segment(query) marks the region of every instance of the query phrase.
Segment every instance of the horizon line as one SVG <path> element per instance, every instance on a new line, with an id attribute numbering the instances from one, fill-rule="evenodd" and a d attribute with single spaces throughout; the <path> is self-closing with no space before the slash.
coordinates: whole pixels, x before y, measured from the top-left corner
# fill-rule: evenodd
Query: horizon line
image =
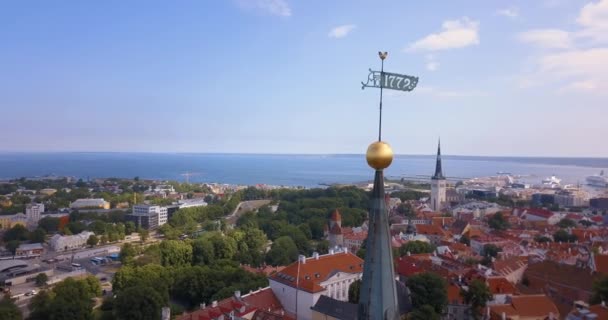
<path id="1" fill-rule="evenodd" d="M 261 155 L 284 156 L 364 156 L 366 153 L 283 153 L 261 152 L 198 152 L 178 151 L 172 152 L 150 151 L 22 151 L 0 150 L 0 155 L 3 154 L 187 154 L 210 155 Z M 443 157 L 468 157 L 491 158 L 542 158 L 565 159 L 608 159 L 608 156 L 567 156 L 535 155 L 478 155 L 456 154 L 442 154 Z M 411 153 L 413 154 L 395 154 L 395 156 L 437 156 L 433 153 L 427 154 Z"/>

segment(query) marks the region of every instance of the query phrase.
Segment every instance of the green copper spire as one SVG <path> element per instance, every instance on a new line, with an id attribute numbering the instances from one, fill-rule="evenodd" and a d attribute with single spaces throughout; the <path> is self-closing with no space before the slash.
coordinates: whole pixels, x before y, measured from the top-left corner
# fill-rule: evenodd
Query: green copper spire
<path id="1" fill-rule="evenodd" d="M 366 250 L 358 313 L 358 320 L 394 320 L 399 319 L 399 312 L 395 279 L 391 241 L 391 237 L 389 229 L 388 213 L 386 207 L 383 172 L 376 169 L 369 216 L 369 222 L 368 237 L 365 244 Z"/>
<path id="2" fill-rule="evenodd" d="M 399 320 L 400 312 L 397 295 L 397 290 L 392 251 L 391 239 L 385 195 L 383 169 L 389 167 L 393 160 L 393 152 L 389 145 L 382 140 L 382 94 L 384 88 L 389 89 L 407 91 L 412 91 L 418 82 L 418 78 L 410 76 L 384 72 L 384 60 L 388 57 L 388 52 L 378 52 L 382 63 L 380 72 L 370 70 L 367 83 L 362 83 L 363 87 L 375 87 L 380 88 L 378 140 L 369 146 L 366 155 L 366 159 L 369 166 L 375 169 L 375 175 L 368 221 L 368 236 L 365 243 L 366 248 L 363 274 L 358 309 L 358 320 Z"/>

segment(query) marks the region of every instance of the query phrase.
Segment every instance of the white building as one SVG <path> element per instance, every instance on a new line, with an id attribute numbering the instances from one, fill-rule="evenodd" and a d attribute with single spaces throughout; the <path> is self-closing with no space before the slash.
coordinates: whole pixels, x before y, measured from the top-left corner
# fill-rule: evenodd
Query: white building
<path id="1" fill-rule="evenodd" d="M 168 222 L 168 217 L 167 208 L 162 206 L 154 205 L 141 204 L 139 205 L 134 205 L 132 214 L 136 216 L 151 216 L 158 215 L 158 222 L 156 226 L 159 227 L 163 225 Z M 152 225 L 155 223 L 151 222 L 149 223 Z"/>
<path id="2" fill-rule="evenodd" d="M 49 243 L 51 249 L 57 252 L 69 250 L 79 248 L 86 246 L 86 243 L 90 236 L 95 234 L 92 232 L 88 231 L 84 231 L 79 234 L 67 236 L 63 236 L 56 234 L 50 238 Z"/>
<path id="3" fill-rule="evenodd" d="M 205 202 L 203 198 L 197 198 L 195 199 L 186 199 L 180 200 L 178 201 L 178 205 L 180 209 L 185 208 L 194 207 L 205 206 L 209 205 Z"/>
<path id="4" fill-rule="evenodd" d="M 110 207 L 110 203 L 106 201 L 102 198 L 97 198 L 99 199 L 78 199 L 72 203 L 71 203 L 70 207 L 73 209 L 88 209 L 92 208 L 103 209 L 109 209 Z"/>
<path id="5" fill-rule="evenodd" d="M 38 221 L 41 219 L 41 215 L 45 210 L 44 204 L 28 204 L 26 207 L 26 216 L 28 223 L 28 225 L 34 226 L 34 227 L 38 225 Z"/>
<path id="6" fill-rule="evenodd" d="M 270 286 L 274 293 L 281 303 L 285 311 L 293 314 L 297 314 L 297 319 L 308 320 L 312 319 L 311 307 L 315 305 L 320 296 L 324 295 L 340 301 L 348 301 L 348 289 L 355 280 L 361 279 L 363 270 L 363 260 L 346 250 L 338 252 L 331 250 L 329 254 L 323 255 L 314 254 L 309 259 L 301 255 L 298 261 L 269 277 Z"/>

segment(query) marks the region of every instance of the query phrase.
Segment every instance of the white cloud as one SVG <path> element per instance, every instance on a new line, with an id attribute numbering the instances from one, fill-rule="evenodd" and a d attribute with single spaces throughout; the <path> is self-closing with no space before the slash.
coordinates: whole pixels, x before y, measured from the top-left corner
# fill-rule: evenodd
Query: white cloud
<path id="1" fill-rule="evenodd" d="M 438 62 L 434 61 L 429 61 L 431 62 L 427 62 L 426 66 L 427 70 L 432 71 L 436 71 L 439 67 L 440 64 Z"/>
<path id="2" fill-rule="evenodd" d="M 581 91 L 585 92 L 597 90 L 598 86 L 596 82 L 588 80 L 586 81 L 578 81 L 574 82 L 563 88 L 566 91 Z"/>
<path id="3" fill-rule="evenodd" d="M 466 17 L 462 18 L 457 20 L 447 20 L 442 23 L 442 31 L 437 33 L 433 33 L 423 38 L 418 40 L 411 44 L 406 49 L 406 51 L 438 51 L 465 47 L 479 44 L 479 36 L 478 31 L 480 22 L 471 20 Z"/>
<path id="4" fill-rule="evenodd" d="M 518 39 L 523 42 L 532 44 L 539 47 L 546 48 L 562 48 L 560 49 L 569 48 L 572 46 L 572 41 L 570 33 L 562 30 L 556 29 L 536 29 L 520 33 L 518 36 Z"/>
<path id="5" fill-rule="evenodd" d="M 356 26 L 352 24 L 347 24 L 349 25 L 344 25 L 333 28 L 328 34 L 328 37 L 333 38 L 341 38 L 345 37 L 352 31 L 356 28 Z"/>
<path id="6" fill-rule="evenodd" d="M 608 31 L 608 0 L 600 0 L 583 6 L 576 20 L 579 26 L 579 30 L 569 31 L 554 29 L 547 29 L 531 30 L 518 35 L 521 41 L 549 49 L 538 56 L 534 57 L 534 66 L 528 75 L 523 76 L 524 81 L 536 85 L 548 85 L 560 88 L 557 92 L 586 92 L 603 93 L 608 91 Z"/>
<path id="7" fill-rule="evenodd" d="M 497 11 L 497 14 L 500 15 L 513 19 L 519 17 L 519 12 L 517 8 L 507 8 L 505 9 L 501 9 Z"/>
<path id="8" fill-rule="evenodd" d="M 608 48 L 594 48 L 596 49 L 578 50 L 548 54 L 541 57 L 539 62 L 540 66 L 540 71 L 562 77 L 575 77 L 579 76 L 598 79 L 608 79 Z"/>
<path id="9" fill-rule="evenodd" d="M 278 16 L 287 17 L 291 16 L 292 12 L 290 7 L 285 0 L 238 0 L 238 3 L 241 8 L 252 10 L 255 10 L 269 14 Z"/>
<path id="10" fill-rule="evenodd" d="M 608 0 L 602 0 L 595 3 L 591 2 L 586 5 L 581 9 L 577 22 L 581 25 L 585 27 L 594 28 L 608 28 Z"/>

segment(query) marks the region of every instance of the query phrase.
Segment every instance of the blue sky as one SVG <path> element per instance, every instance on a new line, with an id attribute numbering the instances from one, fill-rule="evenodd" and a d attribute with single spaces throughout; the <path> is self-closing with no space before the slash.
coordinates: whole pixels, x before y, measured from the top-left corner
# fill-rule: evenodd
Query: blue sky
<path id="1" fill-rule="evenodd" d="M 444 153 L 471 155 L 608 156 L 605 140 L 608 135 L 608 0 L 468 1 L 331 1 L 261 0 L 207 1 L 113 1 L 7 1 L 0 3 L 0 151 L 109 151 L 291 153 L 362 153 L 376 137 L 378 90 L 362 90 L 359 83 L 367 78 L 367 68 L 379 69 L 378 50 L 389 51 L 385 70 L 419 76 L 419 86 L 411 93 L 387 92 L 384 105 L 384 137 L 399 154 L 430 154 L 435 151 L 437 138 L 441 136 Z"/>

